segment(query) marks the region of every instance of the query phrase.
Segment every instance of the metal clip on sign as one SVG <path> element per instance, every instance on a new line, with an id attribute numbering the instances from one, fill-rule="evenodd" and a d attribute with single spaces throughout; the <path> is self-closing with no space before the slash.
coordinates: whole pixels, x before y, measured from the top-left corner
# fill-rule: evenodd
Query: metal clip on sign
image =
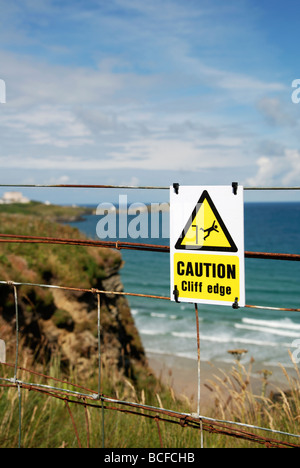
<path id="1" fill-rule="evenodd" d="M 178 194 L 179 190 L 179 183 L 173 183 L 173 187 L 176 194 Z"/>
<path id="2" fill-rule="evenodd" d="M 239 182 L 232 182 L 232 186 L 234 195 L 237 195 L 238 183 Z"/>
<path id="3" fill-rule="evenodd" d="M 175 286 L 173 292 L 175 301 L 178 303 L 181 302 L 178 300 L 179 296 L 179 292 L 176 285 Z"/>

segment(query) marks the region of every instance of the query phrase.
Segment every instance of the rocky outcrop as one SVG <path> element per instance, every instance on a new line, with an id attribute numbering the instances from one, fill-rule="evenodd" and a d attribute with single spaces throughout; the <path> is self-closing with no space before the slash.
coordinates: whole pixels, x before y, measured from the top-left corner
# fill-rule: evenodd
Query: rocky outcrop
<path id="1" fill-rule="evenodd" d="M 106 249 L 94 249 L 88 248 L 78 253 L 75 247 L 63 246 L 35 246 L 34 254 L 23 249 L 21 254 L 21 246 L 15 247 L 2 245 L 0 253 L 0 279 L 43 284 L 53 284 L 88 289 L 97 289 L 103 291 L 100 295 L 100 320 L 101 353 L 104 363 L 134 379 L 136 366 L 147 366 L 144 350 L 130 310 L 126 297 L 109 293 L 113 291 L 122 291 L 123 287 L 119 273 L 123 263 L 120 252 Z M 38 362 L 48 361 L 53 355 L 59 355 L 60 361 L 65 369 L 76 368 L 77 373 L 85 378 L 93 373 L 98 362 L 98 301 L 96 293 L 90 292 L 43 288 L 29 285 L 18 287 L 18 299 L 20 334 L 22 345 Z M 0 338 L 5 339 L 13 353 L 15 334 L 15 314 L 13 288 L 8 285 L 0 286 Z M 64 235 L 78 237 L 78 232 L 68 228 Z M 27 224 L 30 220 L 31 227 L 35 220 L 26 218 Z M 66 269 L 66 257 L 70 271 Z M 57 230 L 66 228 L 57 226 Z M 45 247 L 48 253 L 45 257 Z"/>
<path id="2" fill-rule="evenodd" d="M 64 291 L 56 288 L 52 293 L 53 297 L 54 313 L 47 319 L 40 318 L 38 322 L 39 338 L 51 353 L 59 353 L 63 362 L 68 367 L 76 368 L 81 375 L 87 375 L 93 372 L 98 361 L 98 303 L 97 294 Z M 145 354 L 136 328 L 133 320 L 127 299 L 121 296 L 101 293 L 100 298 L 100 331 L 101 353 L 105 361 L 110 367 L 114 367 L 128 375 L 134 378 L 135 373 L 134 369 L 136 364 L 146 365 Z M 98 283 L 99 290 L 122 291 L 123 287 L 118 272 Z"/>

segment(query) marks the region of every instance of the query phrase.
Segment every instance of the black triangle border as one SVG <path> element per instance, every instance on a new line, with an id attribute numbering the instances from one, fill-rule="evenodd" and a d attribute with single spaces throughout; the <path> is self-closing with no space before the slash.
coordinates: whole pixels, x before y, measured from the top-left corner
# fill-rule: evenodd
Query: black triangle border
<path id="1" fill-rule="evenodd" d="M 187 222 L 185 227 L 182 232 L 175 245 L 175 250 L 200 250 L 207 251 L 230 252 L 237 252 L 238 249 L 229 232 L 222 219 L 209 194 L 206 189 L 204 190 L 192 213 Z M 200 208 L 205 199 L 207 200 L 215 216 L 227 239 L 230 245 L 229 247 L 205 246 L 201 246 L 197 248 L 193 244 L 192 246 L 186 245 L 182 245 L 182 242 L 187 232 L 190 227 Z"/>

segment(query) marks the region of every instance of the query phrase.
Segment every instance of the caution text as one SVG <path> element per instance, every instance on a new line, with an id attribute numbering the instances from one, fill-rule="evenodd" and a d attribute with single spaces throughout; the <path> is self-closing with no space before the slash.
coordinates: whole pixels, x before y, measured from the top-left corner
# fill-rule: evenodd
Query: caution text
<path id="1" fill-rule="evenodd" d="M 204 262 L 193 262 L 189 261 L 185 263 L 184 261 L 179 261 L 177 264 L 177 275 L 194 276 L 200 277 L 204 276 L 207 278 L 221 278 L 236 279 L 236 264 L 231 264 Z"/>
<path id="2" fill-rule="evenodd" d="M 239 296 L 239 257 L 231 255 L 219 255 L 213 254 L 209 255 L 182 253 L 175 253 L 174 258 L 174 285 L 177 289 L 179 294 L 179 300 L 185 298 L 196 299 L 206 301 L 223 301 L 234 302 Z"/>

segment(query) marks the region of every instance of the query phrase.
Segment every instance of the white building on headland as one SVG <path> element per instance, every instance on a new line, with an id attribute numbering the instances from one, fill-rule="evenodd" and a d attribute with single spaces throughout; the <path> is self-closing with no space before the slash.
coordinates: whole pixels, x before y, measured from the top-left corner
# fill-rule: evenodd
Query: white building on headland
<path id="1" fill-rule="evenodd" d="M 24 197 L 22 193 L 20 192 L 5 192 L 0 200 L 0 204 L 4 204 L 21 203 L 26 204 L 24 203 L 29 203 L 30 201 L 28 198 Z"/>

